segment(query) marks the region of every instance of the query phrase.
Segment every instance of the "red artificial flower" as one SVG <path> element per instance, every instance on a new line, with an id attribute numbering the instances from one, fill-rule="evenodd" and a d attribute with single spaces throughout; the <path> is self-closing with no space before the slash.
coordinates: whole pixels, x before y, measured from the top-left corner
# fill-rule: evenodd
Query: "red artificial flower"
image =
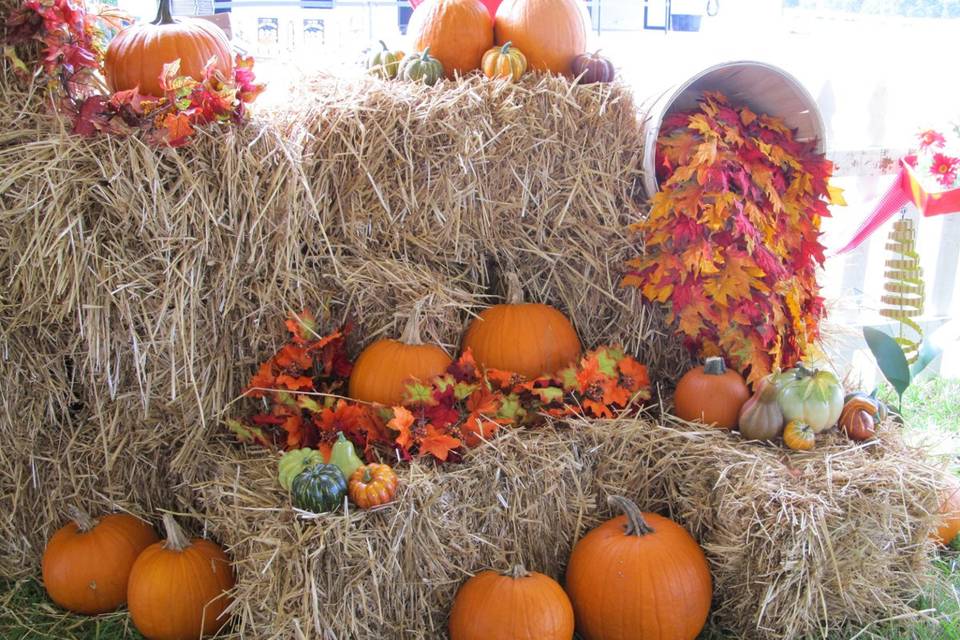
<path id="1" fill-rule="evenodd" d="M 942 134 L 932 129 L 928 129 L 918 134 L 919 142 L 919 149 L 922 151 L 930 148 L 931 147 L 942 148 L 945 144 L 945 139 Z"/>
<path id="2" fill-rule="evenodd" d="M 958 165 L 960 165 L 960 158 L 951 157 L 941 153 L 936 153 L 933 157 L 930 172 L 937 180 L 942 185 L 948 187 L 952 186 L 957 176 Z"/>

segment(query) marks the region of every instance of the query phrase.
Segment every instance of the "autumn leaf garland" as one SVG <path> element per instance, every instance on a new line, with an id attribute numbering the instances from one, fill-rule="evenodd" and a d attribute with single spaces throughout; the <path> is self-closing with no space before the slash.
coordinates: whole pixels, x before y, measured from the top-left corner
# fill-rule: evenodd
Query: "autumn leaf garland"
<path id="1" fill-rule="evenodd" d="M 824 310 L 815 271 L 824 261 L 824 248 L 819 239 L 821 218 L 828 216 L 826 185 L 833 167 L 811 144 L 796 141 L 791 130 L 779 119 L 754 113 L 746 107 L 735 108 L 720 94 L 707 92 L 696 110 L 671 115 L 664 120 L 658 142 L 657 168 L 661 191 L 653 197 L 650 215 L 631 227 L 643 240 L 644 254 L 630 260 L 623 285 L 639 287 L 646 298 L 667 305 L 670 318 L 690 349 L 699 356 L 723 355 L 753 382 L 777 368 L 789 368 L 804 356 L 817 337 Z"/>
<path id="2" fill-rule="evenodd" d="M 247 397 L 266 400 L 266 410 L 244 418 L 227 420 L 227 426 L 240 441 L 291 449 L 310 446 L 327 452 L 341 431 L 368 460 L 423 457 L 452 462 L 459 461 L 465 450 L 495 436 L 501 428 L 533 425 L 548 417 L 576 416 L 612 417 L 651 398 L 646 367 L 616 348 L 604 347 L 586 354 L 579 363 L 552 375 L 529 380 L 510 372 L 479 368 L 468 349 L 441 375 L 426 381 L 411 380 L 405 390 L 403 404 L 393 407 L 365 404 L 337 396 L 344 390 L 352 367 L 345 349 L 349 326 L 322 336 L 318 334 L 315 317 L 307 311 L 286 320 L 291 339 L 260 366 L 244 392 Z"/>

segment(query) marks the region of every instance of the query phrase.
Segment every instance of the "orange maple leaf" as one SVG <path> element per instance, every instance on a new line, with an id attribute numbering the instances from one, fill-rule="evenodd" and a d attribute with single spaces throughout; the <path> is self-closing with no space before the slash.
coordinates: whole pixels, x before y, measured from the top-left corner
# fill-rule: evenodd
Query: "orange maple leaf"
<path id="1" fill-rule="evenodd" d="M 462 444 L 460 440 L 449 435 L 445 432 L 436 428 L 431 424 L 426 425 L 426 435 L 420 439 L 419 446 L 419 452 L 421 456 L 429 454 L 442 461 L 446 461 L 450 451 L 459 448 Z"/>
<path id="2" fill-rule="evenodd" d="M 393 440 L 403 449 L 409 449 L 412 442 L 412 436 L 410 428 L 414 422 L 414 416 L 409 410 L 402 406 L 393 406 L 393 416 L 387 423 L 388 428 L 398 433 Z"/>
<path id="3" fill-rule="evenodd" d="M 185 113 L 169 113 L 163 119 L 162 126 L 166 133 L 167 143 L 172 146 L 179 146 L 185 143 L 189 137 L 195 132 L 190 123 L 190 119 Z"/>

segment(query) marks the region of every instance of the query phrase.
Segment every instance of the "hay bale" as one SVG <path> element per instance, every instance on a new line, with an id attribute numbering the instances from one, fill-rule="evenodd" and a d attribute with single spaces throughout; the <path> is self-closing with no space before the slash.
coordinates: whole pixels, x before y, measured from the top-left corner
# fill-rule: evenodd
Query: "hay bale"
<path id="1" fill-rule="evenodd" d="M 212 476 L 196 482 L 207 529 L 229 546 L 237 562 L 237 632 L 261 637 L 354 638 L 444 638 L 447 613 L 457 588 L 471 573 L 517 561 L 561 579 L 573 543 L 608 515 L 604 498 L 612 493 L 634 496 L 645 509 L 667 513 L 684 524 L 705 548 L 715 581 L 713 624 L 746 637 L 787 638 L 824 634 L 896 615 L 919 616 L 910 605 L 928 578 L 930 542 L 926 539 L 937 505 L 938 470 L 928 465 L 923 454 L 905 447 L 898 434 L 885 429 L 876 444 L 854 447 L 840 437 L 828 438 L 817 451 L 802 455 L 758 443 L 745 443 L 726 432 L 640 419 L 572 423 L 511 433 L 471 452 L 464 463 L 438 469 L 418 462 L 400 471 L 403 483 L 396 503 L 381 510 L 299 518 L 275 481 L 275 453 L 215 445 L 202 456 L 212 465 Z"/>

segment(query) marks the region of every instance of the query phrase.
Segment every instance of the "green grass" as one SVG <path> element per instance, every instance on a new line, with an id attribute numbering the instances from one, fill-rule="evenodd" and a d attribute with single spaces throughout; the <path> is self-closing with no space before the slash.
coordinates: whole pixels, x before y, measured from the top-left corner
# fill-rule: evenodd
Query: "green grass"
<path id="1" fill-rule="evenodd" d="M 919 379 L 908 388 L 904 395 L 902 405 L 902 413 L 906 426 L 911 430 L 960 432 L 960 380 L 950 380 L 938 377 Z M 878 396 L 892 408 L 896 408 L 898 404 L 896 393 L 885 381 L 878 390 Z"/>

